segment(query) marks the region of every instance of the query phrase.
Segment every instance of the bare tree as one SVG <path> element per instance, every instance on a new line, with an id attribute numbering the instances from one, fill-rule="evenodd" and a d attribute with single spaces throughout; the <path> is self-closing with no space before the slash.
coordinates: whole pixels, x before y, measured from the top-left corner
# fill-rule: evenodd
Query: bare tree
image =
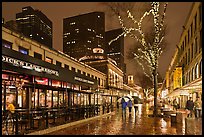
<path id="1" fill-rule="evenodd" d="M 121 37 L 124 36 L 124 37 L 129 36 L 139 43 L 137 48 L 133 53 L 134 58 L 142 68 L 144 70 L 144 74 L 151 79 L 152 79 L 154 87 L 154 109 L 153 113 L 155 117 L 157 114 L 157 90 L 158 60 L 162 52 L 162 44 L 164 37 L 165 28 L 164 25 L 164 21 L 167 5 L 167 3 L 152 2 L 148 3 L 147 2 L 139 3 L 138 2 L 132 3 L 111 2 L 109 3 L 105 3 L 106 6 L 110 8 L 112 12 L 116 15 L 123 30 L 123 33 L 119 35 L 114 39 L 109 42 L 109 44 L 117 40 Z M 137 10 L 138 4 L 144 4 L 144 8 L 140 11 L 135 12 L 135 7 Z M 148 68 L 148 71 L 145 70 L 145 68 Z M 148 66 L 146 67 L 143 66 Z"/>

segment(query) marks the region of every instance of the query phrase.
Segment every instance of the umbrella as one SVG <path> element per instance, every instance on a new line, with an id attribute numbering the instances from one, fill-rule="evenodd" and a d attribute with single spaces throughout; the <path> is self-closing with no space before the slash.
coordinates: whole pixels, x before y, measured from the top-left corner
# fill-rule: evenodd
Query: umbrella
<path id="1" fill-rule="evenodd" d="M 123 96 L 130 99 L 131 100 L 133 100 L 133 97 L 132 96 L 128 94 L 129 95 Z"/>
<path id="2" fill-rule="evenodd" d="M 124 98 L 125 102 L 128 102 L 130 99 L 127 97 L 122 97 L 118 99 L 117 102 L 121 102 L 122 98 Z"/>

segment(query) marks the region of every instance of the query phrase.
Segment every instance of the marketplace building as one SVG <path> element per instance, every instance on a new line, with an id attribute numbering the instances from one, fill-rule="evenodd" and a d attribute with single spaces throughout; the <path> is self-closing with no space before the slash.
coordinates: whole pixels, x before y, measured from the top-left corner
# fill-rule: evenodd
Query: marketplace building
<path id="1" fill-rule="evenodd" d="M 6 103 L 12 103 L 16 108 L 17 113 L 33 111 L 40 109 L 50 110 L 49 115 L 51 115 L 53 109 L 57 109 L 59 113 L 66 115 L 68 113 L 73 116 L 84 114 L 84 113 L 89 111 L 92 116 L 102 113 L 107 113 L 115 109 L 118 97 L 124 95 L 123 92 L 127 94 L 130 92 L 124 91 L 123 90 L 122 72 L 121 75 L 121 80 L 120 87 L 114 92 L 107 89 L 107 83 L 115 83 L 116 79 L 111 78 L 111 81 L 107 78 L 107 74 L 101 72 L 59 51 L 49 48 L 14 31 L 3 26 L 2 23 L 2 113 L 6 108 Z M 110 76 L 115 77 L 116 73 Z M 34 120 L 36 116 L 32 116 Z M 3 120 L 3 113 L 2 118 Z"/>
<path id="2" fill-rule="evenodd" d="M 194 3 L 183 27 L 184 28 L 179 42 L 170 64 L 166 73 L 166 77 L 163 83 L 162 92 L 162 96 L 166 101 L 170 101 L 172 103 L 174 99 L 176 99 L 180 106 L 180 108 L 186 108 L 186 102 L 191 96 L 194 102 L 197 98 L 201 101 L 202 101 L 202 4 L 200 3 Z"/>

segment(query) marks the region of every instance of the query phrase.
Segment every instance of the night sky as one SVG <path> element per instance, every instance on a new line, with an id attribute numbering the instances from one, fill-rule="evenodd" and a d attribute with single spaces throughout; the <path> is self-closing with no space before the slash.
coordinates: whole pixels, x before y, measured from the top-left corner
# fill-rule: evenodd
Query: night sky
<path id="1" fill-rule="evenodd" d="M 7 21 L 11 20 L 15 20 L 15 14 L 22 11 L 22 7 L 31 6 L 35 9 L 42 11 L 53 23 L 53 48 L 63 51 L 63 45 L 62 41 L 63 31 L 63 18 L 65 18 L 95 11 L 104 11 L 104 7 L 98 2 L 2 2 L 2 17 Z M 168 43 L 166 52 L 161 55 L 159 62 L 159 70 L 160 74 L 164 77 L 167 69 L 175 50 L 176 46 L 179 42 L 180 37 L 183 29 L 182 26 L 184 25 L 191 8 L 192 2 L 169 2 L 167 9 L 165 23 L 167 23 L 168 28 L 168 32 L 166 36 L 167 43 Z M 109 16 L 106 16 L 106 31 L 113 29 L 119 28 L 118 20 L 111 19 Z M 129 61 L 125 58 L 125 62 L 127 65 L 127 74 L 136 74 L 137 68 L 136 61 Z M 129 38 L 125 38 L 125 53 L 132 44 L 129 40 Z M 136 82 L 137 82 L 137 78 L 134 78 Z M 126 52 L 125 55 L 126 57 Z"/>

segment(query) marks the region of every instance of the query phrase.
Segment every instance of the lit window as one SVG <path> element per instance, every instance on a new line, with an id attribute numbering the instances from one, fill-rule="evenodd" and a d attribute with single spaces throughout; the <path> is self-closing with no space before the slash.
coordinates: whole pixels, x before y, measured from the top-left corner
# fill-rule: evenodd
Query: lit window
<path id="1" fill-rule="evenodd" d="M 87 30 L 90 31 L 92 30 L 88 28 Z"/>
<path id="2" fill-rule="evenodd" d="M 100 16 L 97 17 L 100 18 Z"/>
<path id="3" fill-rule="evenodd" d="M 67 42 L 67 44 L 70 44 L 70 42 Z"/>
<path id="4" fill-rule="evenodd" d="M 71 25 L 75 25 L 77 23 L 73 22 L 71 23 L 69 24 Z"/>
<path id="5" fill-rule="evenodd" d="M 44 39 L 42 36 L 41 39 Z"/>
<path id="6" fill-rule="evenodd" d="M 39 35 L 38 33 L 37 36 Z"/>
<path id="7" fill-rule="evenodd" d="M 46 57 L 45 61 L 49 63 L 52 63 L 52 59 L 48 57 Z"/>
<path id="8" fill-rule="evenodd" d="M 3 44 L 4 47 L 7 48 L 11 49 L 11 45 L 7 44 Z"/>
<path id="9" fill-rule="evenodd" d="M 72 43 L 75 43 L 75 41 L 72 41 Z"/>
<path id="10" fill-rule="evenodd" d="M 19 52 L 24 54 L 28 55 L 28 49 L 26 49 L 24 48 L 19 46 Z"/>
<path id="11" fill-rule="evenodd" d="M 32 37 L 32 34 L 30 34 L 30 37 Z"/>

